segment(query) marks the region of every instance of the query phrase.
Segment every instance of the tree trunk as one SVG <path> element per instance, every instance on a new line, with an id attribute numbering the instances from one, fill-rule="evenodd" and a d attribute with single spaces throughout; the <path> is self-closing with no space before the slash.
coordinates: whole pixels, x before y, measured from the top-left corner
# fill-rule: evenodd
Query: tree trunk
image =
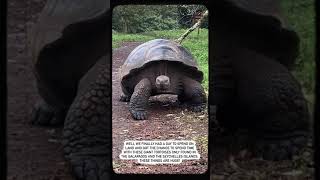
<path id="1" fill-rule="evenodd" d="M 204 18 L 208 16 L 208 10 L 206 10 L 203 14 L 201 18 L 199 19 L 197 23 L 196 23 L 183 34 L 177 39 L 174 41 L 176 42 L 180 44 L 181 44 L 184 39 L 193 31 L 197 28 L 199 28 L 202 23 L 204 19 Z"/>

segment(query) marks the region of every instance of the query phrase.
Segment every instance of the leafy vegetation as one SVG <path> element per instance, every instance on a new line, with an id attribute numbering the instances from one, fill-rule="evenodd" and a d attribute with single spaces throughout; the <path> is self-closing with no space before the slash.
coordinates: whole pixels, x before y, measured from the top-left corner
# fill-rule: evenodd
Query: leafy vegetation
<path id="1" fill-rule="evenodd" d="M 114 30 L 121 32 L 130 33 L 136 33 L 155 30 L 162 30 L 173 29 L 178 28 L 179 24 L 175 20 L 177 16 L 177 6 L 166 6 L 148 5 L 150 6 L 142 5 L 122 5 L 114 8 L 113 13 L 113 23 L 112 25 Z"/>
<path id="2" fill-rule="evenodd" d="M 199 67 L 204 74 L 204 80 L 202 84 L 206 92 L 208 92 L 208 29 L 200 29 L 198 34 L 197 30 L 193 32 L 182 42 L 182 46 L 189 50 L 190 53 L 194 56 L 198 63 Z M 120 43 L 122 42 L 135 41 L 146 42 L 146 41 L 158 38 L 170 39 L 172 40 L 178 38 L 182 33 L 186 31 L 186 29 L 181 29 L 177 30 L 155 31 L 136 34 L 127 34 L 114 32 L 112 36 L 112 47 L 115 48 L 119 47 Z"/>
<path id="3" fill-rule="evenodd" d="M 314 0 L 295 1 L 289 0 L 282 1 L 283 13 L 288 23 L 290 28 L 294 29 L 298 34 L 300 38 L 300 53 L 297 59 L 296 63 L 296 67 L 293 73 L 300 83 L 301 84 L 306 97 L 309 102 L 310 108 L 312 108 L 314 99 L 315 79 L 315 15 Z"/>
<path id="4" fill-rule="evenodd" d="M 137 33 L 153 31 L 160 30 L 170 30 L 183 28 L 187 28 L 192 26 L 192 17 L 196 11 L 203 12 L 206 10 L 206 6 L 196 5 L 121 5 L 114 8 L 113 10 L 112 29 L 118 32 L 129 33 Z M 206 19 L 202 27 L 208 27 L 208 22 L 207 24 L 208 19 Z"/>

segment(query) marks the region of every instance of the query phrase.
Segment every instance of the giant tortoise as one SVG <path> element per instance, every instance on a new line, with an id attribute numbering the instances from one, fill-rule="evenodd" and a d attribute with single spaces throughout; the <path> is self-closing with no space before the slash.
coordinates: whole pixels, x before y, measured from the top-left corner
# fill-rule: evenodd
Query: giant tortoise
<path id="1" fill-rule="evenodd" d="M 268 159 L 276 160 L 289 159 L 298 153 L 307 143 L 310 133 L 310 120 L 307 103 L 303 95 L 300 84 L 289 71 L 295 66 L 295 60 L 299 52 L 299 38 L 296 32 L 288 28 L 281 12 L 281 1 L 271 0 L 263 0 L 259 1 L 251 0 L 222 0 L 213 2 L 214 10 L 214 15 L 210 19 L 213 26 L 210 43 L 212 43 L 210 51 L 213 60 L 210 67 L 209 104 L 213 105 L 217 107 L 216 118 L 221 125 L 232 130 L 236 130 L 240 128 L 244 128 L 250 132 L 254 143 L 254 152 L 258 155 Z"/>
<path id="2" fill-rule="evenodd" d="M 192 110 L 196 112 L 203 110 L 206 102 L 206 95 L 201 84 L 203 77 L 203 73 L 198 69 L 196 61 L 188 50 L 176 42 L 164 39 L 155 39 L 142 44 L 135 48 L 129 55 L 124 63 L 121 67 L 121 87 L 123 92 L 120 98 L 123 101 L 130 101 L 130 111 L 133 117 L 138 120 L 146 119 L 146 108 L 148 104 L 149 97 L 160 94 L 174 94 L 178 95 L 178 100 L 182 103 L 186 103 L 190 105 Z"/>
<path id="3" fill-rule="evenodd" d="M 39 125 L 57 125 L 64 124 L 63 135 L 63 143 L 65 156 L 70 162 L 74 173 L 77 179 L 109 179 L 110 172 L 111 144 L 110 129 L 111 125 L 110 98 L 111 94 L 110 75 L 110 62 L 111 52 L 108 50 L 111 31 L 109 27 L 111 23 L 109 6 L 108 1 L 94 0 L 66 1 L 64 0 L 48 0 L 43 10 L 39 16 L 38 22 L 30 31 L 30 38 L 31 52 L 34 62 L 34 71 L 37 81 L 38 92 L 43 99 L 35 105 L 32 117 L 32 123 Z"/>
<path id="4" fill-rule="evenodd" d="M 210 55 L 213 60 L 210 64 L 209 104 L 218 106 L 217 119 L 228 127 L 233 126 L 242 126 L 251 130 L 265 158 L 272 159 L 283 159 L 291 157 L 305 144 L 309 125 L 307 107 L 298 83 L 290 73 L 288 68 L 293 65 L 298 51 L 298 38 L 295 32 L 286 28 L 276 8 L 278 0 L 221 0 L 213 2 L 213 8 L 214 16 L 209 18 L 211 27 L 210 42 Z M 74 173 L 78 179 L 110 179 L 111 165 L 111 129 L 110 94 L 111 89 L 110 72 L 110 52 L 107 45 L 110 39 L 111 13 L 106 0 L 88 0 L 72 1 L 58 0 L 52 1 L 48 0 L 41 14 L 39 20 L 32 33 L 31 48 L 34 61 L 34 70 L 37 81 L 38 90 L 42 100 L 35 105 L 32 122 L 41 125 L 55 125 L 64 123 L 63 140 L 65 155 L 70 162 Z"/>

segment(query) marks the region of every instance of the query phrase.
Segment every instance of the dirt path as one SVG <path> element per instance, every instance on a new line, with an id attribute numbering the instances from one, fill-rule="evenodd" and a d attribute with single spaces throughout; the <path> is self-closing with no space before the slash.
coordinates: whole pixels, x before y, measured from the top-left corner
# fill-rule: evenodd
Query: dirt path
<path id="1" fill-rule="evenodd" d="M 34 104 L 39 98 L 36 88 L 35 79 L 32 73 L 32 67 L 31 60 L 27 55 L 27 47 L 26 42 L 27 36 L 26 31 L 27 23 L 33 23 L 37 17 L 37 13 L 42 9 L 45 1 L 39 0 L 27 1 L 11 0 L 8 3 L 8 44 L 7 48 L 8 56 L 8 110 L 7 118 L 8 166 L 8 180 L 68 180 L 73 179 L 70 174 L 69 168 L 63 157 L 62 147 L 60 143 L 61 128 L 56 129 L 50 128 L 35 127 L 30 125 L 30 113 Z"/>
<path id="2" fill-rule="evenodd" d="M 120 94 L 121 92 L 118 71 L 119 73 L 119 68 L 133 49 L 141 43 L 135 42 L 127 42 L 121 44 L 121 46 L 113 51 L 113 58 L 112 75 L 113 79 L 112 86 L 113 90 L 112 95 L 112 103 L 113 121 L 112 125 L 113 133 L 113 165 L 115 172 L 120 173 L 204 173 L 207 169 L 207 147 L 208 117 L 206 113 L 195 113 L 188 111 L 184 108 L 179 106 L 176 100 L 176 96 L 160 95 L 150 99 L 150 106 L 148 112 L 148 120 L 142 121 L 134 121 L 128 110 L 128 103 L 119 101 Z M 185 160 L 179 165 L 150 165 L 140 164 L 135 161 L 120 160 L 119 157 L 125 140 L 194 140 L 197 144 L 197 149 L 201 157 L 199 160 Z"/>

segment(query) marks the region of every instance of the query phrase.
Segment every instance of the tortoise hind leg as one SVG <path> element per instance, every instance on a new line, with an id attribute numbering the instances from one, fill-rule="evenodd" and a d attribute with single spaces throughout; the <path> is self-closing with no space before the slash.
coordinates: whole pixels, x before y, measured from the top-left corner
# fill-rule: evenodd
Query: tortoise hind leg
<path id="1" fill-rule="evenodd" d="M 31 123 L 34 125 L 46 126 L 47 125 L 52 126 L 56 126 L 63 125 L 66 113 L 66 109 L 56 108 L 58 107 L 51 106 L 44 101 L 45 100 L 41 100 L 37 102 L 33 108 L 33 110 L 31 116 Z"/>
<path id="2" fill-rule="evenodd" d="M 102 66 L 102 71 L 100 68 L 91 70 L 86 75 L 82 84 L 80 82 L 78 94 L 71 106 L 66 118 L 63 133 L 63 142 L 65 157 L 70 161 L 73 172 L 77 179 L 89 180 L 90 179 L 110 179 L 111 157 L 111 121 L 110 86 L 109 67 Z M 102 59 L 101 63 L 107 59 Z M 97 63 L 96 67 L 101 67 Z"/>
<path id="3" fill-rule="evenodd" d="M 38 91 L 42 99 L 40 100 L 34 105 L 33 110 L 31 116 L 31 122 L 33 125 L 50 126 L 56 126 L 63 125 L 66 114 L 69 106 L 67 102 L 62 102 L 62 100 L 60 99 L 54 94 L 55 92 L 47 90 L 50 88 L 45 88 L 45 84 L 43 80 L 37 79 L 37 83 Z"/>
<path id="4" fill-rule="evenodd" d="M 129 102 L 131 97 L 132 96 L 125 95 L 123 92 L 120 96 L 120 101 L 125 102 Z"/>
<path id="5" fill-rule="evenodd" d="M 202 86 L 199 82 L 188 77 L 185 77 L 183 81 L 183 92 L 178 95 L 178 99 L 181 103 L 185 103 L 191 106 L 191 110 L 195 112 L 199 112 L 205 109 L 206 103 L 206 95 Z"/>
<path id="6" fill-rule="evenodd" d="M 132 94 L 128 93 L 127 91 L 123 86 L 122 84 L 121 86 L 122 92 L 120 96 L 120 101 L 125 102 L 129 102 Z"/>
<path id="7" fill-rule="evenodd" d="M 139 120 L 143 120 L 147 118 L 146 107 L 147 109 L 149 97 L 151 96 L 151 89 L 152 89 L 150 81 L 146 78 L 144 79 L 142 79 L 135 87 L 134 92 L 131 97 L 130 102 L 130 112 L 134 118 L 134 119 Z"/>

